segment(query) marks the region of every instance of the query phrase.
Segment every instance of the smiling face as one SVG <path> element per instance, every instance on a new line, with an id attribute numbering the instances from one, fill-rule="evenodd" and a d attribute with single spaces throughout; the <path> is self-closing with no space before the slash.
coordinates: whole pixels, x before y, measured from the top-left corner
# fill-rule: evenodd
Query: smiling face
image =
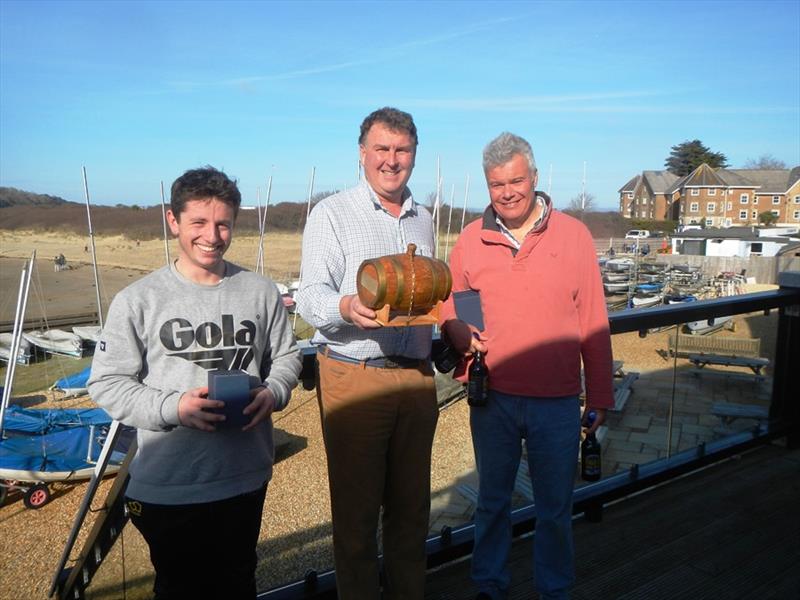
<path id="1" fill-rule="evenodd" d="M 167 220 L 173 235 L 178 238 L 179 256 L 176 265 L 179 271 L 185 277 L 200 284 L 212 284 L 221 280 L 225 273 L 223 257 L 231 242 L 235 216 L 234 209 L 229 205 L 215 198 L 188 200 L 181 211 L 177 216 L 172 210 L 167 210 Z"/>
<path id="2" fill-rule="evenodd" d="M 384 123 L 376 122 L 369 130 L 364 141 L 360 146 L 360 159 L 363 166 L 366 179 L 372 188 L 383 202 L 398 205 L 402 204 L 402 195 L 413 170 L 416 148 L 413 138 L 408 133 L 389 129 Z"/>
<path id="3" fill-rule="evenodd" d="M 492 206 L 508 228 L 512 230 L 522 229 L 535 222 L 536 215 L 535 188 L 538 176 L 536 171 L 531 172 L 528 162 L 522 154 L 516 154 L 508 162 L 488 169 L 485 174 Z"/>

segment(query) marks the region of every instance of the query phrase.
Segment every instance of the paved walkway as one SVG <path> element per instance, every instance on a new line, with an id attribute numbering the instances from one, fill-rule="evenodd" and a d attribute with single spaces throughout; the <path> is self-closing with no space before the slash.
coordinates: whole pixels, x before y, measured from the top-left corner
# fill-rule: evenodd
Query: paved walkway
<path id="1" fill-rule="evenodd" d="M 759 424 L 756 419 L 740 418 L 727 422 L 712 412 L 712 405 L 721 402 L 739 405 L 770 406 L 772 378 L 758 378 L 744 368 L 700 369 L 680 365 L 674 377 L 671 369 L 639 373 L 639 378 L 630 385 L 631 392 L 622 410 L 608 412 L 606 430 L 601 437 L 603 448 L 603 473 L 607 475 L 668 456 L 668 444 L 672 454 L 696 447 L 702 442 L 709 442 L 731 432 L 749 429 Z M 456 527 L 470 522 L 475 508 L 477 473 L 471 467 L 457 479 L 454 485 L 432 496 L 430 535 L 439 534 L 444 526 Z M 515 507 L 528 504 L 530 483 L 526 472 L 521 472 L 512 502 Z M 669 413 L 673 415 L 671 432 L 669 428 Z"/>

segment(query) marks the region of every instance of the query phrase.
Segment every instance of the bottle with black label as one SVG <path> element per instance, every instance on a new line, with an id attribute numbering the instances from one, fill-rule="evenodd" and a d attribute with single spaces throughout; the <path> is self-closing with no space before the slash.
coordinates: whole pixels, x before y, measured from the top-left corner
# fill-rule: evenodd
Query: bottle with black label
<path id="1" fill-rule="evenodd" d="M 584 481 L 598 481 L 601 477 L 601 446 L 594 432 L 586 435 L 581 445 L 581 476 Z M 590 410 L 587 417 L 587 424 L 590 428 L 596 418 L 596 413 Z"/>
<path id="2" fill-rule="evenodd" d="M 478 407 L 485 406 L 488 402 L 489 389 L 488 385 L 489 375 L 488 370 L 485 364 L 482 352 L 476 351 L 473 355 L 473 360 L 469 368 L 468 375 L 468 405 Z"/>

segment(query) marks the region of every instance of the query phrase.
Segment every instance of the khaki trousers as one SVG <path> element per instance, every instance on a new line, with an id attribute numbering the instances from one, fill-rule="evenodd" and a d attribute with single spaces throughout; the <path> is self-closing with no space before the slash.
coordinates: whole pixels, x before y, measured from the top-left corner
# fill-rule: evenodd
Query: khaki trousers
<path id="1" fill-rule="evenodd" d="M 438 414 L 433 372 L 430 366 L 401 369 L 382 369 L 341 362 L 319 353 L 317 390 L 327 457 L 333 524 L 334 555 L 338 596 L 340 600 L 368 600 L 380 598 L 377 528 L 381 506 L 383 510 L 384 598 L 395 600 L 419 600 L 423 599 L 426 563 L 425 544 L 429 525 L 431 450 Z"/>

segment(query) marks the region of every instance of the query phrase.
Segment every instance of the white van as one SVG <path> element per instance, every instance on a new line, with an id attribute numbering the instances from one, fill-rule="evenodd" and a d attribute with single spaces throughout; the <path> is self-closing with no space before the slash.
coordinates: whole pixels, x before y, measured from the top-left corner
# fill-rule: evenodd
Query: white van
<path id="1" fill-rule="evenodd" d="M 649 230 L 634 229 L 628 231 L 625 235 L 625 239 L 638 239 L 647 238 L 651 235 Z"/>

